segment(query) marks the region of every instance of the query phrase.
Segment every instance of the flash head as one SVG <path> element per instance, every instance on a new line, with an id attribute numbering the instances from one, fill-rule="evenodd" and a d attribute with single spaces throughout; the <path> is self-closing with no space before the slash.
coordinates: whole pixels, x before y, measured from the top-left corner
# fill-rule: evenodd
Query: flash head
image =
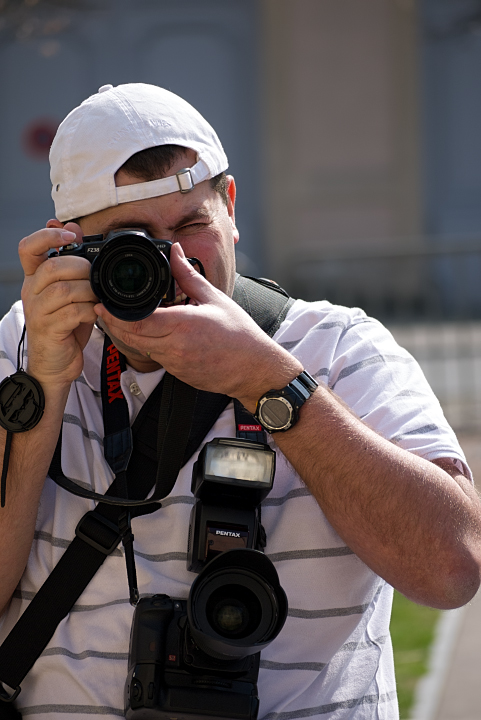
<path id="1" fill-rule="evenodd" d="M 220 496 L 224 500 L 228 497 L 238 499 L 241 504 L 255 506 L 263 500 L 272 488 L 275 471 L 275 453 L 267 444 L 246 440 L 231 438 L 217 438 L 205 445 L 201 452 L 194 468 L 192 480 L 192 492 L 196 497 L 205 501 L 212 499 L 218 504 Z"/>

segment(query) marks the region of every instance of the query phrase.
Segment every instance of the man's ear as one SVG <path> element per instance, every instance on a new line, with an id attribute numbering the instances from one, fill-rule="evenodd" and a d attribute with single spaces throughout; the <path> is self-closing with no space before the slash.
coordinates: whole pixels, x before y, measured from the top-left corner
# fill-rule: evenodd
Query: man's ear
<path id="1" fill-rule="evenodd" d="M 235 211 L 236 189 L 235 181 L 232 175 L 226 175 L 228 186 L 227 187 L 228 201 L 227 210 L 233 226 L 234 241 L 236 244 L 239 240 L 239 233 L 236 226 L 235 221 Z"/>
<path id="2" fill-rule="evenodd" d="M 48 228 L 56 228 L 60 229 L 64 227 L 64 223 L 60 222 L 55 218 L 47 221 L 46 226 Z"/>

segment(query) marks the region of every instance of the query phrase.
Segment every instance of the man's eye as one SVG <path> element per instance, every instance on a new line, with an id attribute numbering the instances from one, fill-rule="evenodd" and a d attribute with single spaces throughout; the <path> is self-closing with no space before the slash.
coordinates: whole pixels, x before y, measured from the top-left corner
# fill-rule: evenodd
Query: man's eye
<path id="1" fill-rule="evenodd" d="M 191 223 L 193 224 L 186 225 L 179 228 L 180 231 L 185 230 L 189 231 L 190 230 L 196 230 L 204 228 L 206 225 L 206 223 Z"/>

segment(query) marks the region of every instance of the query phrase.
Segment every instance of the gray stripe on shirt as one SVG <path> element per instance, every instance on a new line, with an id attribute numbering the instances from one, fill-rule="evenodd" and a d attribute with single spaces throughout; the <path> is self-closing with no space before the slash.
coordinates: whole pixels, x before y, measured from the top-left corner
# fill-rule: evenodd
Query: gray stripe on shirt
<path id="1" fill-rule="evenodd" d="M 385 643 L 389 635 L 385 635 L 374 639 L 368 642 L 352 642 L 346 643 L 342 645 L 338 652 L 352 652 L 360 650 L 370 649 L 374 646 L 386 644 Z"/>
<path id="2" fill-rule="evenodd" d="M 304 662 L 284 663 L 261 659 L 260 663 L 260 667 L 267 670 L 282 671 L 299 670 L 320 672 L 325 668 L 328 663 L 316 662 Z M 346 643 L 338 650 L 336 654 L 340 652 L 348 652 L 352 653 L 357 651 L 370 650 L 378 645 L 382 645 L 386 642 L 388 635 L 380 637 L 368 642 L 354 642 Z"/>
<path id="3" fill-rule="evenodd" d="M 92 605 L 74 605 L 70 611 L 71 612 L 86 612 L 100 609 L 111 606 L 123 604 L 130 604 L 129 599 L 125 598 L 126 599 L 119 599 L 111 601 L 104 603 Z"/>
<path id="4" fill-rule="evenodd" d="M 187 553 L 183 552 L 174 552 L 159 554 L 148 554 L 135 550 L 134 551 L 135 555 L 152 562 L 164 562 L 173 560 L 187 562 Z"/>
<path id="5" fill-rule="evenodd" d="M 415 362 L 412 357 L 408 357 L 393 355 L 377 355 L 358 362 L 343 369 L 339 374 L 336 381 L 329 387 L 333 390 L 339 381 L 366 367 L 376 364 L 393 363 L 400 363 L 407 364 Z"/>
<path id="6" fill-rule="evenodd" d="M 101 397 L 101 392 L 96 390 L 92 389 L 83 375 L 81 375 L 73 382 L 77 383 L 82 384 L 89 388 L 92 394 L 96 397 Z"/>
<path id="7" fill-rule="evenodd" d="M 369 607 L 370 603 L 366 603 L 361 605 L 348 607 L 331 608 L 318 610 L 307 610 L 295 608 L 289 608 L 288 612 L 288 616 L 303 619 L 318 619 L 323 618 L 347 616 L 364 613 L 367 608 Z"/>
<path id="8" fill-rule="evenodd" d="M 315 662 L 303 662 L 283 663 L 260 659 L 260 666 L 262 669 L 287 671 L 294 670 L 303 670 L 319 672 L 323 670 L 326 667 L 327 663 Z"/>
<path id="9" fill-rule="evenodd" d="M 428 424 L 412 430 L 401 434 L 390 439 L 393 441 L 398 441 L 403 438 L 419 434 L 426 434 L 430 432 L 435 431 L 439 429 L 435 424 Z"/>
<path id="10" fill-rule="evenodd" d="M 315 379 L 324 376 L 329 376 L 329 368 L 322 368 L 312 374 Z"/>
<path id="11" fill-rule="evenodd" d="M 279 562 L 289 560 L 323 558 L 336 557 L 341 556 L 354 555 L 353 551 L 348 546 L 338 547 L 320 549 L 298 550 L 280 552 L 266 555 L 273 562 Z"/>
<path id="12" fill-rule="evenodd" d="M 345 326 L 339 337 L 338 342 L 342 340 L 349 330 L 358 326 L 362 324 L 369 323 L 376 323 L 376 320 L 370 317 L 365 317 L 363 318 L 358 318 L 353 322 L 350 323 Z"/>
<path id="13" fill-rule="evenodd" d="M 310 492 L 307 488 L 297 488 L 290 491 L 286 495 L 278 497 L 272 497 L 268 496 L 262 503 L 262 507 L 274 506 L 278 506 L 283 504 L 287 501 L 296 498 L 301 497 L 312 496 Z"/>
<path id="14" fill-rule="evenodd" d="M 309 334 L 318 330 L 327 330 L 331 329 L 335 327 L 339 327 L 346 330 L 346 323 L 339 321 L 335 321 L 331 322 L 319 323 L 311 329 Z M 289 351 L 293 349 L 297 345 L 305 339 L 305 336 L 294 341 L 287 341 L 279 343 L 280 346 Z"/>
<path id="15" fill-rule="evenodd" d="M 103 440 L 95 431 L 90 431 L 82 425 L 80 419 L 74 415 L 65 413 L 62 420 L 66 423 L 73 424 L 81 428 L 83 436 L 91 440 L 96 440 L 99 444 L 103 446 Z"/>
<path id="16" fill-rule="evenodd" d="M 44 531 L 35 531 L 34 535 L 34 539 L 44 541 L 50 544 L 55 547 L 66 548 L 70 545 L 71 541 L 65 539 L 52 536 L 51 534 Z M 118 556 L 123 557 L 122 552 L 117 547 L 111 554 L 111 556 Z"/>
<path id="17" fill-rule="evenodd" d="M 366 695 L 360 698 L 352 699 L 330 703 L 325 705 L 283 712 L 272 712 L 265 715 L 261 720 L 291 720 L 330 713 L 342 709 L 348 709 L 363 705 L 371 705 L 380 704 L 396 700 L 397 696 L 396 691 L 391 692 L 379 695 Z"/>
<path id="18" fill-rule="evenodd" d="M 125 717 L 123 709 L 119 709 L 106 706 L 76 705 L 65 705 L 47 704 L 45 705 L 39 705 L 21 708 L 20 711 L 22 716 L 37 714 L 59 713 L 63 715 L 72 714 L 112 715 L 121 717 Z"/>
<path id="19" fill-rule="evenodd" d="M 89 658 L 98 658 L 116 660 L 121 660 L 123 661 L 128 660 L 129 654 L 127 653 L 104 652 L 92 650 L 86 650 L 80 653 L 75 653 L 63 647 L 51 647 L 53 648 L 48 648 L 42 653 L 42 657 L 58 655 L 65 656 L 75 660 L 83 660 Z"/>
<path id="20" fill-rule="evenodd" d="M 427 394 L 422 392 L 409 389 L 404 389 L 397 393 L 395 397 L 423 397 L 427 398 Z"/>
<path id="21" fill-rule="evenodd" d="M 196 502 L 194 496 L 175 496 L 171 497 L 167 497 L 161 501 L 162 507 L 163 509 L 171 505 L 182 504 L 192 505 Z"/>
<path id="22" fill-rule="evenodd" d="M 70 612 L 86 612 L 100 609 L 111 606 L 123 604 L 129 604 L 129 599 L 125 598 L 126 599 L 120 599 L 109 601 L 109 602 L 92 605 L 82 605 L 76 604 L 71 608 Z M 17 588 L 12 595 L 13 598 L 32 601 L 31 600 L 35 597 L 36 593 L 31 591 L 21 590 Z"/>
<path id="23" fill-rule="evenodd" d="M 0 359 L 9 359 L 9 357 L 5 351 L 1 350 L 0 351 Z"/>
<path id="24" fill-rule="evenodd" d="M 34 533 L 34 539 L 44 541 L 55 547 L 66 548 L 70 545 L 71 541 L 62 538 L 58 538 L 51 535 L 51 534 L 44 531 L 40 531 L 36 530 Z"/>

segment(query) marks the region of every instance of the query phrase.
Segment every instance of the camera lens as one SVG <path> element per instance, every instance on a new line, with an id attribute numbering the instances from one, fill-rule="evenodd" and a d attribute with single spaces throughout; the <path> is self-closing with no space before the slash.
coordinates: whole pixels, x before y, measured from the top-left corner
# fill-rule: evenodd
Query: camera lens
<path id="1" fill-rule="evenodd" d="M 124 257 L 115 263 L 111 269 L 111 279 L 112 285 L 124 294 L 138 294 L 148 283 L 149 273 L 145 263 L 137 258 L 126 258 Z"/>
<path id="2" fill-rule="evenodd" d="M 104 263 L 103 269 L 105 278 L 104 282 L 109 291 L 111 300 L 122 306 L 134 308 L 145 303 L 145 299 L 151 297 L 151 289 L 155 279 L 155 271 L 149 257 L 145 257 L 143 253 L 138 251 L 134 252 L 122 250 L 111 258 L 109 263 Z"/>
<path id="3" fill-rule="evenodd" d="M 107 240 L 92 264 L 90 277 L 92 289 L 98 298 L 115 317 L 123 320 L 134 321 L 146 318 L 158 307 L 171 285 L 171 275 L 169 261 L 153 240 L 142 231 L 128 230 L 119 232 Z M 170 247 L 170 243 L 163 241 L 163 248 Z"/>
<path id="4" fill-rule="evenodd" d="M 213 592 L 207 603 L 206 610 L 207 619 L 216 632 L 225 637 L 236 638 L 243 638 L 249 636 L 259 626 L 262 616 L 262 611 L 259 601 L 253 592 L 247 588 L 240 585 L 226 585 Z"/>
<path id="5" fill-rule="evenodd" d="M 277 573 L 271 561 L 261 552 L 250 549 L 233 549 L 222 553 L 208 563 L 192 584 L 187 604 L 187 613 L 190 633 L 195 643 L 209 656 L 220 659 L 242 658 L 261 651 L 277 636 L 284 624 L 287 614 L 287 599 L 279 581 Z"/>

